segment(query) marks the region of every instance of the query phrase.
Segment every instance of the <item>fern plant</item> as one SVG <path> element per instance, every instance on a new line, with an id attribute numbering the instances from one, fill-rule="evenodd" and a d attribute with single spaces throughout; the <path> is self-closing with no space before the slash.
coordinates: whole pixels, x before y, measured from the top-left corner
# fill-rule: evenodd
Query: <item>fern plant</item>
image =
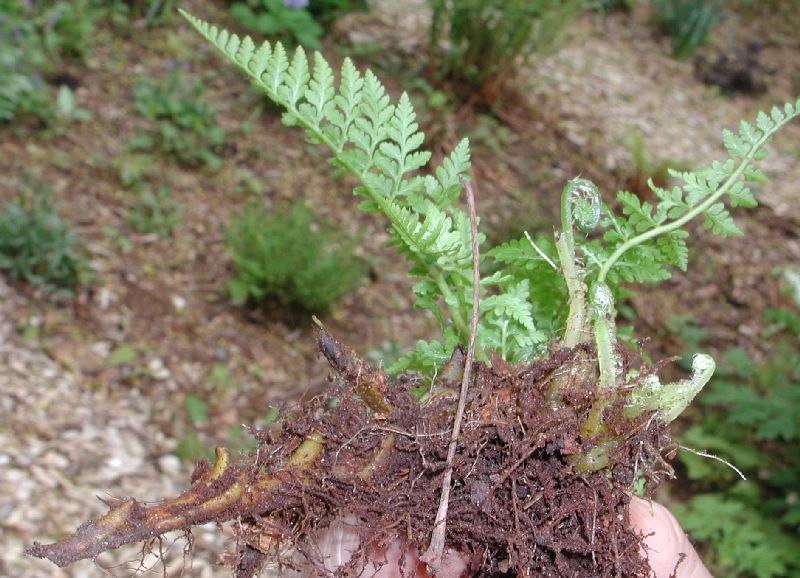
<path id="1" fill-rule="evenodd" d="M 522 574 L 540 570 L 547 575 L 650 575 L 650 565 L 638 552 L 642 543 L 624 514 L 636 475 L 656 485 L 670 469 L 663 459 L 668 426 L 711 378 L 716 363 L 707 355 L 695 355 L 690 378 L 662 385 L 651 367 L 622 375 L 616 344 L 614 286 L 624 281 L 659 281 L 687 263 L 685 224 L 700 216 L 716 234 L 738 234 L 727 207 L 755 204 L 746 182 L 764 179 L 754 167 L 771 135 L 800 113 L 800 101 L 775 109 L 723 138 L 733 158 L 690 173 L 674 173 L 684 184 L 667 191 L 651 185 L 659 203 L 651 205 L 619 192 L 620 214 L 602 202 L 597 187 L 585 179 L 572 179 L 562 191 L 561 229 L 551 246 L 527 238 L 480 252 L 473 198 L 467 185 L 468 216 L 456 204 L 469 167 L 469 146 L 464 140 L 429 174 L 420 173 L 430 159 L 407 94 L 393 102 L 371 71 L 362 74 L 346 59 L 337 78 L 323 56 L 314 53 L 312 68 L 303 49 L 289 56 L 281 44 L 254 44 L 185 14 L 194 27 L 284 109 L 284 123 L 303 127 L 311 142 L 328 147 L 335 165 L 359 179 L 355 190 L 365 211 L 383 214 L 391 226 L 391 244 L 409 259 L 417 305 L 437 316 L 443 332 L 441 340 L 421 343 L 394 367 L 438 371 L 439 383 L 424 394 L 431 403 L 420 403 L 405 391 L 421 382 L 408 374 L 393 383 L 382 369 L 374 369 L 320 327 L 317 346 L 340 378 L 330 393 L 291 413 L 276 431 L 255 433 L 259 442 L 255 455 L 233 464 L 227 451 L 218 447 L 214 465 L 201 464 L 188 491 L 150 508 L 132 499 L 118 502 L 109 513 L 55 544 L 34 544 L 27 553 L 65 565 L 115 547 L 203 523 L 237 520 L 240 554 L 235 557 L 236 575 L 253 575 L 268 558 L 281 563 L 281 549 L 288 543 L 302 556 L 309 530 L 327 527 L 338 517 L 349 514 L 378 538 L 361 546 L 339 574 L 358 574 L 373 546 L 388 544 L 398 538 L 397 523 L 387 519 L 414 502 L 401 535 L 417 548 L 430 538 L 429 547 L 420 559 L 436 574 L 447 546 L 474 556 L 474 572 L 480 575 Z M 549 335 L 538 313 L 544 311 L 530 278 L 547 277 L 548 270 L 553 290 L 567 295 L 566 326 Z M 538 354 L 549 337 L 560 350 L 539 363 L 515 367 L 473 363 L 473 354 L 487 361 L 494 351 L 510 362 L 525 361 Z M 600 239 L 585 241 L 575 230 L 606 229 Z M 314 552 L 305 555 L 315 570 L 328 563 Z M 450 495 L 460 514 L 447 520 Z M 492 273 L 480 277 L 478 254 Z M 457 408 L 447 394 L 460 384 Z M 567 533 L 553 532 L 554 520 L 570 528 Z M 467 344 L 466 360 L 455 347 Z"/>
<path id="2" fill-rule="evenodd" d="M 686 224 L 701 217 L 707 229 L 720 236 L 740 235 L 727 207 L 753 207 L 757 203 L 748 185 L 766 178 L 753 164 L 765 156 L 764 146 L 779 128 L 800 114 L 800 101 L 758 115 L 755 126 L 742 121 L 737 134 L 726 130 L 722 137 L 731 158 L 691 172 L 670 172 L 682 185 L 665 190 L 649 182 L 658 204 L 642 203 L 635 195 L 621 190 L 617 195 L 621 215 L 602 201 L 597 186 L 582 178 L 569 181 L 562 194 L 562 229 L 548 250 L 528 239 L 509 242 L 484 253 L 483 264 L 493 261 L 510 265 L 480 279 L 480 314 L 476 337 L 476 358 L 487 360 L 493 350 L 512 363 L 533 359 L 554 338 L 567 347 L 593 340 L 597 352 L 599 376 L 597 399 L 582 431 L 587 436 L 603 435 L 603 414 L 621 387 L 630 392 L 626 414 L 633 416 L 652 409 L 668 422 L 677 417 L 713 373 L 714 363 L 709 356 L 696 356 L 692 378 L 664 386 L 652 378 L 625 384 L 616 350 L 615 295 L 621 282 L 659 282 L 669 277 L 674 266 L 685 271 L 688 260 Z M 470 165 L 469 143 L 463 139 L 443 162 L 426 175 L 418 174 L 430 161 L 408 95 L 403 93 L 394 104 L 377 78 L 368 70 L 362 75 L 348 58 L 344 60 L 337 83 L 332 68 L 318 52 L 313 54 L 313 69 L 301 48 L 290 57 L 280 43 L 256 46 L 250 37 L 240 38 L 183 12 L 195 28 L 284 110 L 283 123 L 304 128 L 311 143 L 325 145 L 332 153 L 331 163 L 355 176 L 360 184 L 355 189 L 364 211 L 384 214 L 392 228 L 390 244 L 409 260 L 417 306 L 427 310 L 440 322 L 441 340 L 423 341 L 391 367 L 391 371 L 414 370 L 431 374 L 448 360 L 455 345 L 468 343 L 468 319 L 472 304 L 471 250 L 468 216 L 456 203 Z M 550 277 L 552 292 L 564 291 L 568 296 L 569 310 L 562 336 L 553 336 L 543 330 L 554 326 L 553 317 L 535 306 L 538 288 L 531 285 L 530 269 L 538 269 L 540 278 Z M 578 242 L 574 227 L 605 229 L 601 237 Z M 554 382 L 552 396 L 557 396 L 558 384 Z"/>
<path id="3" fill-rule="evenodd" d="M 337 88 L 332 68 L 319 53 L 314 53 L 312 71 L 305 52 L 300 48 L 290 58 L 282 44 L 265 42 L 257 48 L 250 37 L 240 38 L 184 13 L 197 30 L 245 72 L 258 87 L 285 109 L 283 123 L 304 128 L 311 142 L 326 145 L 332 154 L 332 164 L 356 176 L 360 182 L 353 192 L 363 199 L 359 207 L 368 213 L 382 213 L 391 224 L 391 244 L 411 262 L 411 274 L 419 278 L 414 287 L 415 305 L 431 312 L 439 322 L 443 337 L 439 342 L 419 342 L 416 348 L 392 367 L 391 372 L 409 368 L 430 373 L 445 362 L 456 344 L 468 342 L 467 318 L 472 302 L 470 231 L 468 215 L 455 204 L 470 165 L 469 141 L 463 139 L 440 165 L 426 177 L 416 173 L 430 161 L 430 151 L 421 150 L 423 139 L 408 94 L 402 94 L 395 105 L 373 72 L 360 73 L 350 59 L 343 61 Z M 498 274 L 482 280 L 484 292 L 492 288 L 497 294 L 481 301 L 482 318 L 478 334 L 479 358 L 487 359 L 487 351 L 505 343 L 509 359 L 529 358 L 536 344 L 544 341 L 545 335 L 534 325 L 527 282 Z"/>
<path id="4" fill-rule="evenodd" d="M 600 371 L 599 388 L 608 392 L 607 401 L 613 401 L 615 388 L 621 378 L 621 365 L 614 352 L 616 347 L 613 293 L 610 286 L 623 282 L 659 282 L 671 277 L 670 269 L 676 267 L 685 271 L 688 263 L 687 232 L 684 227 L 695 218 L 701 218 L 705 228 L 722 237 L 742 235 L 727 207 L 753 208 L 758 204 L 749 185 L 764 182 L 767 177 L 753 164 L 766 156 L 765 144 L 780 128 L 800 114 L 800 99 L 781 108 L 775 107 L 769 113 L 759 112 L 754 126 L 745 121 L 740 122 L 738 134 L 726 129 L 723 133 L 723 142 L 731 158 L 715 162 L 691 172 L 669 171 L 670 176 L 682 183 L 670 189 L 658 187 L 650 180 L 648 184 L 658 201 L 655 205 L 641 202 L 638 197 L 626 191 L 617 192 L 617 200 L 622 209 L 621 216 L 599 201 L 600 225 L 606 229 L 601 239 L 582 244 L 581 251 L 585 255 L 590 288 L 590 306 Z M 597 432 L 606 402 L 599 402 L 586 425 L 588 432 Z M 571 291 L 571 303 L 576 303 L 569 315 L 587 318 L 580 299 L 572 298 L 575 291 Z M 700 376 L 707 373 L 698 369 Z"/>

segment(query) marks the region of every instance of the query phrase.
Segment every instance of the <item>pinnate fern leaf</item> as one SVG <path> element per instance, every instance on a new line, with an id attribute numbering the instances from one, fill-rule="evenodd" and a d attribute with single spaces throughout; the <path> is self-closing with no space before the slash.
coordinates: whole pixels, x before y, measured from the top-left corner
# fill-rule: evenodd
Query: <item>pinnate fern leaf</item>
<path id="1" fill-rule="evenodd" d="M 433 344 L 422 342 L 411 356 L 395 367 L 428 368 L 447 358 L 455 343 L 467 340 L 472 285 L 470 224 L 467 214 L 455 206 L 470 164 L 469 142 L 465 139 L 428 175 L 418 174 L 430 161 L 431 153 L 422 148 L 424 138 L 408 95 L 404 93 L 394 103 L 372 71 L 359 72 L 350 59 L 345 59 L 337 75 L 321 54 L 313 52 L 312 67 L 305 51 L 298 48 L 290 58 L 282 44 L 265 42 L 258 48 L 250 37 L 240 38 L 181 11 L 196 30 L 244 72 L 272 100 L 284 109 L 283 124 L 304 128 L 310 142 L 326 146 L 333 153 L 331 162 L 360 180 L 353 193 L 362 197 L 359 207 L 368 212 L 383 214 L 391 223 L 391 244 L 411 261 L 411 273 L 421 278 L 415 286 L 416 305 L 432 312 L 440 324 L 445 338 L 443 343 Z M 482 316 L 491 327 L 507 322 L 509 328 L 523 329 L 526 335 L 536 335 L 529 304 L 525 309 L 516 287 L 498 285 L 484 308 Z M 458 338 L 453 342 L 451 324 Z M 527 348 L 529 337 L 521 338 Z"/>
<path id="2" fill-rule="evenodd" d="M 743 234 L 730 215 L 728 206 L 750 208 L 757 206 L 757 200 L 747 183 L 762 183 L 766 176 L 752 164 L 766 157 L 765 145 L 775 133 L 787 123 L 800 115 L 800 98 L 794 103 L 786 103 L 783 108 L 774 107 L 769 113 L 760 112 L 753 123 L 741 121 L 737 132 L 723 130 L 723 144 L 732 158 L 715 162 L 694 171 L 669 171 L 670 176 L 682 183 L 670 189 L 658 187 L 650 180 L 648 184 L 658 201 L 655 205 L 642 201 L 635 195 L 626 191 L 619 192 L 616 198 L 623 214 L 619 218 L 606 208 L 608 217 L 603 223 L 611 228 L 604 237 L 607 243 L 605 250 L 600 251 L 591 243 L 584 243 L 586 248 L 603 257 L 598 275 L 601 282 L 604 278 L 643 281 L 659 281 L 669 277 L 669 265 L 685 269 L 688 257 L 684 237 L 678 233 L 685 224 L 696 217 L 702 217 L 704 227 L 722 238 Z"/>

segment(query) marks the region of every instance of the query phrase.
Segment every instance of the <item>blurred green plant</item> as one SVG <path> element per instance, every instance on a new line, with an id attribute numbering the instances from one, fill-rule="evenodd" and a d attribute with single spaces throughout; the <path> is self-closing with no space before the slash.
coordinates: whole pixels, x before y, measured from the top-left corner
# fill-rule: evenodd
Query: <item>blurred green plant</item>
<path id="1" fill-rule="evenodd" d="M 179 70 L 175 69 L 158 83 L 145 78 L 134 86 L 134 101 L 136 109 L 149 123 L 148 129 L 135 135 L 129 141 L 130 149 L 137 151 L 157 151 L 189 166 L 208 166 L 213 169 L 218 168 L 221 162 L 215 151 L 226 142 L 227 136 L 224 130 L 217 125 L 216 111 L 203 100 L 204 86 L 199 83 L 188 86 Z"/>
<path id="2" fill-rule="evenodd" d="M 321 48 L 320 39 L 324 31 L 322 25 L 316 21 L 311 13 L 306 9 L 309 1 L 269 0 L 246 0 L 232 4 L 230 11 L 232 16 L 238 21 L 240 25 L 254 32 L 281 40 L 291 45 L 297 44 L 311 48 Z"/>
<path id="3" fill-rule="evenodd" d="M 78 121 L 87 121 L 92 119 L 92 115 L 90 111 L 82 107 L 78 106 L 73 90 L 67 85 L 62 85 L 59 89 L 56 100 L 56 114 L 57 118 L 65 122 Z"/>
<path id="4" fill-rule="evenodd" d="M 247 29 L 291 45 L 299 45 L 317 49 L 321 47 L 321 40 L 326 27 L 330 26 L 338 15 L 355 11 L 368 11 L 367 0 L 316 0 L 312 3 L 308 0 L 243 0 L 233 3 L 230 9 L 231 15 L 238 20 L 239 24 Z"/>
<path id="5" fill-rule="evenodd" d="M 590 10 L 606 13 L 621 11 L 628 12 L 633 6 L 636 0 L 587 0 L 586 7 Z"/>
<path id="6" fill-rule="evenodd" d="M 95 36 L 95 24 L 104 13 L 93 0 L 29 0 L 24 2 L 19 0 L 0 0 L 0 13 L 3 19 L 3 27 L 8 29 L 25 43 L 35 45 L 38 50 L 42 51 L 40 64 L 47 60 L 51 64 L 62 59 L 82 60 L 88 55 L 91 41 Z"/>
<path id="7" fill-rule="evenodd" d="M 25 57 L 20 49 L 9 45 L 4 38 L 6 31 L 0 25 L 0 123 L 12 122 L 19 117 L 32 117 L 47 125 L 54 117 L 53 105 L 48 99 L 49 88 L 39 75 L 32 70 L 26 63 Z"/>
<path id="8" fill-rule="evenodd" d="M 91 111 L 79 105 L 74 92 L 68 85 L 62 85 L 57 92 L 53 117 L 48 119 L 49 125 L 43 135 L 49 136 L 66 134 L 70 129 L 73 123 L 86 122 L 92 119 L 93 115 Z"/>
<path id="9" fill-rule="evenodd" d="M 155 160 L 151 154 L 131 154 L 117 157 L 112 161 L 114 169 L 117 170 L 120 182 L 124 187 L 135 190 L 149 185 L 157 176 L 158 171 Z"/>
<path id="10" fill-rule="evenodd" d="M 53 101 L 53 91 L 45 79 L 57 79 L 57 66 L 65 59 L 83 61 L 89 53 L 92 40 L 95 36 L 95 23 L 104 12 L 91 0 L 81 0 L 50 2 L 39 1 L 0 0 L 0 122 L 11 122 L 20 117 L 32 117 L 49 126 L 54 120 L 85 120 L 89 112 L 76 106 L 73 90 L 67 86 L 61 86 L 57 100 Z"/>
<path id="11" fill-rule="evenodd" d="M 800 575 L 800 503 L 798 499 L 800 467 L 797 457 L 800 453 L 800 315 L 784 309 L 766 311 L 766 319 L 772 324 L 766 334 L 777 336 L 777 340 L 764 361 L 756 362 L 742 349 L 729 349 L 719 366 L 719 376 L 710 383 L 700 401 L 703 416 L 680 437 L 684 446 L 702 449 L 729 460 L 744 472 L 749 481 L 738 481 L 735 472 L 720 463 L 686 452 L 680 453 L 680 459 L 701 494 L 675 506 L 675 513 L 693 538 L 705 543 L 708 563 L 716 569 L 718 575 L 763 578 L 774 578 Z"/>
<path id="12" fill-rule="evenodd" d="M 364 265 L 352 257 L 350 248 L 337 240 L 342 237 L 329 227 L 321 225 L 312 211 L 300 202 L 269 212 L 262 205 L 250 204 L 232 222 L 227 233 L 227 242 L 234 266 L 234 274 L 228 283 L 228 292 L 236 304 L 257 304 L 267 302 L 285 308 L 322 314 L 326 313 L 335 302 L 358 285 L 364 274 Z"/>
<path id="13" fill-rule="evenodd" d="M 104 13 L 90 0 L 74 0 L 54 2 L 43 0 L 27 3 L 33 5 L 35 13 L 40 16 L 37 20 L 42 36 L 44 46 L 50 56 L 83 61 L 90 52 L 90 43 L 95 36 L 95 23 Z"/>
<path id="14" fill-rule="evenodd" d="M 305 2 L 307 8 L 315 18 L 326 28 L 332 24 L 336 18 L 347 13 L 358 12 L 369 12 L 369 5 L 367 0 L 314 0 Z M 295 0 L 296 5 L 304 2 Z"/>
<path id="15" fill-rule="evenodd" d="M 722 20 L 724 16 L 724 5 L 718 0 L 651 0 L 651 4 L 654 10 L 656 22 L 659 28 L 671 38 L 673 50 L 672 54 L 675 59 L 685 59 L 691 57 L 705 41 L 712 31 Z"/>
<path id="16" fill-rule="evenodd" d="M 641 134 L 637 129 L 631 129 L 628 134 L 626 145 L 632 159 L 632 172 L 625 182 L 626 189 L 641 198 L 646 198 L 651 194 L 650 183 L 657 187 L 665 188 L 669 183 L 670 177 L 669 170 L 687 171 L 691 170 L 691 166 L 685 162 L 667 158 L 652 157 L 648 152 Z"/>
<path id="17" fill-rule="evenodd" d="M 183 461 L 192 462 L 201 459 L 213 459 L 213 443 L 207 443 L 196 432 L 192 431 L 180 436 L 174 455 Z M 233 452 L 243 453 L 256 450 L 256 442 L 254 438 L 247 434 L 247 430 L 240 426 L 233 426 L 225 429 L 225 441 L 217 439 L 218 443 L 222 443 Z M 209 421 L 209 405 L 203 398 L 190 393 L 185 399 L 184 406 L 186 416 L 195 431 Z M 274 423 L 278 415 L 277 411 L 270 409 L 265 417 L 255 420 L 254 427 L 259 428 L 267 427 Z"/>
<path id="18" fill-rule="evenodd" d="M 161 186 L 156 194 L 149 188 L 144 188 L 137 193 L 135 201 L 129 206 L 128 222 L 138 233 L 149 234 L 155 234 L 161 237 L 169 237 L 174 229 L 179 223 L 179 206 L 172 201 L 170 189 Z"/>
<path id="19" fill-rule="evenodd" d="M 137 18 L 143 18 L 146 26 L 154 26 L 162 23 L 166 21 L 170 15 L 175 13 L 179 0 L 95 0 L 101 5 L 105 6 L 109 11 L 115 23 L 129 25 L 132 19 Z"/>
<path id="20" fill-rule="evenodd" d="M 134 244 L 129 238 L 116 228 L 108 225 L 105 225 L 100 228 L 102 232 L 115 250 L 119 250 L 124 254 L 128 254 L 132 252 L 134 248 Z"/>
<path id="21" fill-rule="evenodd" d="M 111 351 L 106 361 L 110 367 L 130 366 L 135 364 L 139 355 L 137 349 L 130 345 L 126 344 L 121 344 Z"/>
<path id="22" fill-rule="evenodd" d="M 479 114 L 475 118 L 467 133 L 471 146 L 474 151 L 482 151 L 487 149 L 496 153 L 502 152 L 508 144 L 511 137 L 511 130 L 494 116 L 485 114 Z"/>
<path id="23" fill-rule="evenodd" d="M 203 399 L 195 395 L 191 394 L 187 396 L 185 403 L 185 408 L 189 419 L 192 424 L 200 424 L 208 421 L 207 410 L 207 404 Z"/>
<path id="24" fill-rule="evenodd" d="M 41 46 L 41 39 L 34 23 L 30 18 L 23 4 L 15 0 L 0 0 L 0 122 L 9 122 L 20 116 L 31 116 L 45 123 L 53 119 L 54 112 L 48 98 L 48 87 L 42 76 L 42 69 L 46 61 Z"/>
<path id="25" fill-rule="evenodd" d="M 68 294 L 88 278 L 88 265 L 81 251 L 75 234 L 55 211 L 49 189 L 42 185 L 35 187 L 26 185 L 15 202 L 8 202 L 0 215 L 0 272 L 13 279 L 22 281 L 56 294 Z"/>
<path id="26" fill-rule="evenodd" d="M 485 104 L 494 106 L 501 94 L 505 84 L 513 78 L 520 65 L 531 60 L 534 56 L 544 54 L 557 48 L 568 26 L 585 6 L 583 0 L 430 0 L 433 13 L 429 42 L 431 65 L 438 74 L 469 87 L 469 94 L 477 93 Z"/>

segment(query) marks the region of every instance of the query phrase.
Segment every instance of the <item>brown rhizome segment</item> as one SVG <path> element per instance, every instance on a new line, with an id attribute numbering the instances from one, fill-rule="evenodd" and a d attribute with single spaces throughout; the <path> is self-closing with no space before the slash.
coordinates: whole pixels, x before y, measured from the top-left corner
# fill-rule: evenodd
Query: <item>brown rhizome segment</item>
<path id="1" fill-rule="evenodd" d="M 188 490 L 176 498 L 147 507 L 132 499 L 117 503 L 106 516 L 81 526 L 73 535 L 52 545 L 34 545 L 28 553 L 63 566 L 127 543 L 145 541 L 174 530 L 187 530 L 198 524 L 236 520 L 237 554 L 228 557 L 236 576 L 252 576 L 266 562 L 292 568 L 302 564 L 322 568 L 312 540 L 319 530 L 344 517 L 359 521 L 363 552 L 400 540 L 422 551 L 430 540 L 444 471 L 463 354 L 459 349 L 421 401 L 409 392 L 421 385 L 416 377 L 401 377 L 392 382 L 382 371 L 372 369 L 356 354 L 320 328 L 317 343 L 335 371 L 329 392 L 289 411 L 273 427 L 252 431 L 258 442 L 258 450 L 235 461 L 223 450 L 218 450 L 216 463 L 199 463 Z M 633 420 L 622 419 L 619 406 L 609 409 L 608 434 L 621 441 L 610 453 L 610 467 L 594 472 L 578 472 L 573 463 L 597 441 L 580 439 L 579 426 L 588 411 L 596 376 L 586 374 L 586 360 L 594 355 L 590 345 L 554 350 L 548 359 L 523 366 L 475 364 L 453 469 L 446 545 L 470 557 L 472 576 L 649 576 L 649 566 L 641 554 L 641 540 L 627 522 L 630 491 L 635 476 L 645 476 L 650 492 L 670 470 L 658 451 L 670 444 L 667 425 L 647 414 Z M 547 400 L 548 385 L 553 378 L 564 380 L 559 404 Z M 358 575 L 358 554 L 343 575 Z"/>

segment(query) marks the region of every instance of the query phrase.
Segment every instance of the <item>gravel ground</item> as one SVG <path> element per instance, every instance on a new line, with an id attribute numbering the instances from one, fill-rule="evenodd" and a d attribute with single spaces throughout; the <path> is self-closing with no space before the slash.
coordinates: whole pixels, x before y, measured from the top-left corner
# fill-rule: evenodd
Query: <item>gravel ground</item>
<path id="1" fill-rule="evenodd" d="M 0 541 L 4 546 L 0 552 L 0 576 L 19 578 L 71 577 L 128 576 L 141 562 L 141 549 L 136 546 L 100 556 L 96 562 L 84 561 L 61 570 L 48 562 L 25 557 L 22 550 L 35 539 L 46 541 L 63 536 L 84 520 L 95 517 L 107 510 L 99 498 L 111 498 L 107 490 L 112 487 L 119 497 L 131 495 L 144 500 L 176 495 L 185 485 L 191 469 L 171 453 L 175 442 L 154 434 L 147 426 L 150 402 L 135 389 L 108 391 L 83 387 L 78 375 L 68 372 L 44 353 L 31 348 L 18 338 L 17 312 L 26 310 L 25 300 L 0 279 L 0 462 Z M 216 565 L 217 554 L 221 551 L 221 538 L 214 527 L 195 530 L 196 554 L 183 561 L 183 541 L 165 540 L 169 576 L 180 576 L 182 569 L 192 567 L 188 575 L 206 578 L 231 575 Z M 161 573 L 162 565 L 153 555 L 144 560 L 144 567 Z"/>
<path id="2" fill-rule="evenodd" d="M 537 61 L 535 66 L 523 73 L 521 81 L 529 86 L 529 100 L 532 106 L 546 111 L 576 148 L 587 153 L 597 165 L 611 171 L 630 171 L 633 162 L 629 144 L 632 130 L 640 135 L 649 159 L 685 162 L 694 167 L 726 156 L 720 139 L 723 128 L 735 129 L 740 119 L 753 121 L 758 112 L 797 98 L 800 63 L 797 38 L 773 36 L 773 41 L 764 52 L 762 63 L 773 71 L 768 80 L 769 92 L 763 95 L 745 95 L 727 97 L 696 79 L 693 62 L 670 59 L 668 41 L 655 42 L 647 11 L 640 3 L 639 8 L 627 17 L 583 17 L 571 30 L 567 44 L 554 55 Z M 800 176 L 800 123 L 792 122 L 780 132 L 771 148 L 772 154 L 761 166 L 771 180 L 760 188 L 759 199 L 780 217 L 800 224 L 797 183 Z M 758 31 L 770 23 L 766 19 L 748 28 L 738 28 L 734 18 L 728 21 L 716 36 L 726 39 L 737 33 L 745 39 L 758 36 Z"/>

